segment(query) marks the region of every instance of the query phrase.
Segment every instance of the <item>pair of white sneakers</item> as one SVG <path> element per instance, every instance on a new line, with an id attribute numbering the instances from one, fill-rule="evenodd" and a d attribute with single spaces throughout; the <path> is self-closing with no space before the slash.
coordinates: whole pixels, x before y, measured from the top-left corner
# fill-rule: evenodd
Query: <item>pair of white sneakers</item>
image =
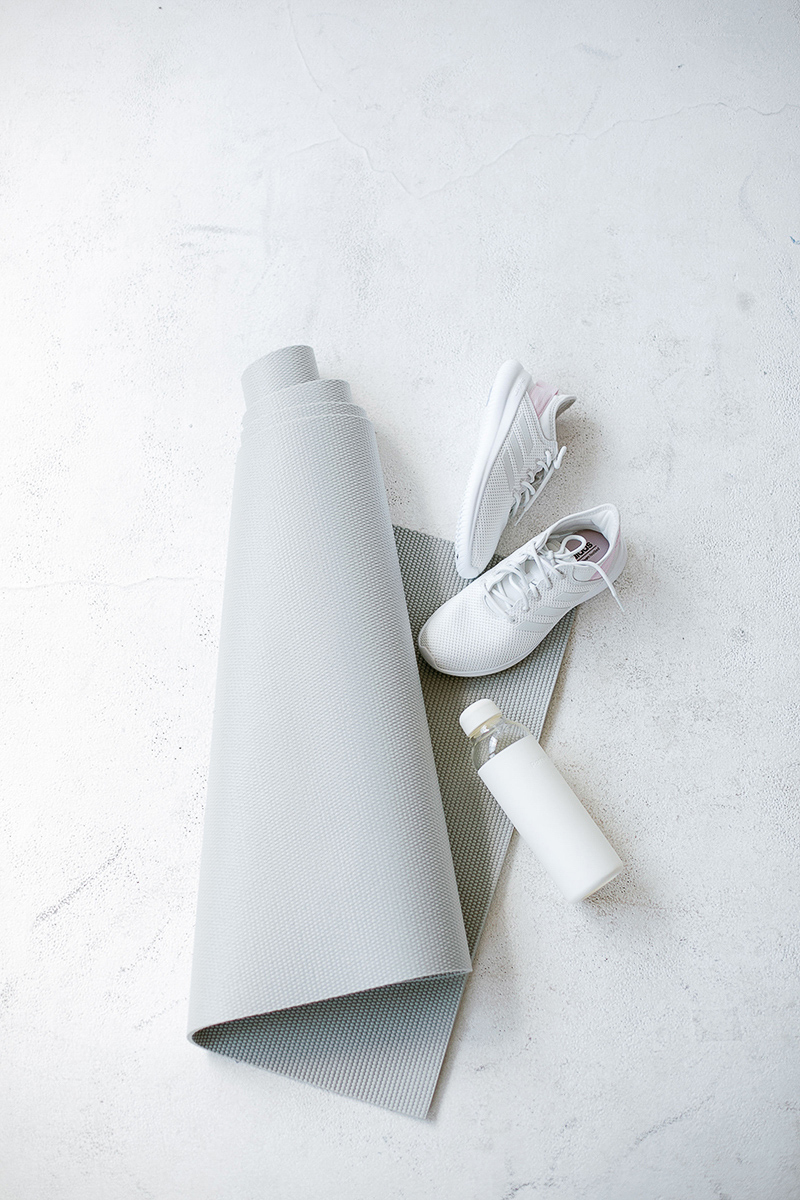
<path id="1" fill-rule="evenodd" d="M 418 639 L 421 654 L 434 669 L 449 675 L 473 677 L 493 674 L 511 667 L 531 653 L 566 612 L 608 588 L 620 604 L 613 585 L 625 566 L 627 555 L 617 508 L 608 503 L 562 518 L 482 575 L 509 520 L 522 518 L 560 466 L 566 449 L 557 445 L 556 420 L 576 399 L 546 384 L 536 383 L 519 362 L 512 360 L 501 366 L 490 392 L 483 419 L 477 456 L 469 480 L 456 535 L 456 567 L 461 577 L 475 581 L 439 608 L 423 626 Z"/>

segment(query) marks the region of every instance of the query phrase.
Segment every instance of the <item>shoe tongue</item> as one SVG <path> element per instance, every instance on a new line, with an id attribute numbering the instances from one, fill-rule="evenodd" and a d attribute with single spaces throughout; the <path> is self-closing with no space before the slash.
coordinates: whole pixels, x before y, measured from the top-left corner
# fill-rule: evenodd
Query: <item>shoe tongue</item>
<path id="1" fill-rule="evenodd" d="M 560 563 L 575 563 L 590 554 L 594 547 L 587 543 L 586 538 L 576 532 L 550 537 L 547 542 L 539 547 L 539 554 Z M 529 557 L 519 563 L 519 569 L 531 584 L 540 584 L 548 574 L 534 557 Z M 513 607 L 522 601 L 517 585 L 511 575 L 506 575 L 493 585 Z"/>
<path id="2" fill-rule="evenodd" d="M 538 549 L 540 555 L 552 552 L 556 560 L 562 562 L 573 562 L 573 552 L 579 553 L 585 545 L 585 540 L 573 533 L 562 537 L 551 538 Z M 520 572 L 533 584 L 541 583 L 546 577 L 547 573 L 533 556 L 523 560 L 519 565 Z M 507 576 L 498 585 L 503 595 L 511 602 L 517 604 L 521 599 L 511 578 Z"/>
<path id="3" fill-rule="evenodd" d="M 514 577 L 511 573 L 505 573 L 492 585 L 495 592 L 504 598 L 512 608 L 521 603 L 523 598 L 519 589 L 520 585 L 518 577 Z M 528 581 L 535 584 L 541 580 L 542 572 L 533 558 L 527 558 L 518 563 L 518 570 Z"/>

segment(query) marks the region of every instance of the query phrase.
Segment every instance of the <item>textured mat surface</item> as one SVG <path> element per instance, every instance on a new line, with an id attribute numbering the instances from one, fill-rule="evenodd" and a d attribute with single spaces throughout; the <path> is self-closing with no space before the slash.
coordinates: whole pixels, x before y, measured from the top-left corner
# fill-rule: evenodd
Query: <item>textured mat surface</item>
<path id="1" fill-rule="evenodd" d="M 255 363 L 242 380 L 248 404 L 234 490 L 190 1005 L 190 1034 L 197 1045 L 413 1116 L 425 1116 L 512 830 L 472 769 L 457 719 L 464 706 L 484 694 L 539 733 L 572 623 L 569 616 L 523 665 L 485 681 L 440 676 L 415 657 L 413 637 L 428 615 L 463 584 L 454 571 L 451 543 L 391 526 L 374 432 L 342 381 L 319 381 L 310 348 L 290 347 Z"/>

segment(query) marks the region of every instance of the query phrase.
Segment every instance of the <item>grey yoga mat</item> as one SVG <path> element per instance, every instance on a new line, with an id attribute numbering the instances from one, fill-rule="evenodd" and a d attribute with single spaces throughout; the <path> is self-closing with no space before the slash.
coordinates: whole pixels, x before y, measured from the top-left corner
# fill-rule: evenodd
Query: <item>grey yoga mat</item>
<path id="1" fill-rule="evenodd" d="M 426 1116 L 512 829 L 472 769 L 457 715 L 471 701 L 488 694 L 507 713 L 539 734 L 569 635 L 570 614 L 519 667 L 481 681 L 440 676 L 415 656 L 414 637 L 428 615 L 464 584 L 455 573 L 451 543 L 391 525 L 374 430 L 342 381 L 320 381 L 311 348 L 289 346 L 254 363 L 242 378 L 247 406 L 234 487 L 190 1000 L 190 1036 L 196 1043 L 234 1058 L 413 1116 Z"/>

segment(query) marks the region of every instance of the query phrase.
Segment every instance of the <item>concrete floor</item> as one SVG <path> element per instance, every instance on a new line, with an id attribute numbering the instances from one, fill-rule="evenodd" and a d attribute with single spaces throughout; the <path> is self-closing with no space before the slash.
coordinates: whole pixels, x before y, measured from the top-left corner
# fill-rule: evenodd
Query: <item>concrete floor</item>
<path id="1" fill-rule="evenodd" d="M 409 0 L 173 2 L 7 0 L 2 13 L 2 376 L 0 542 L 3 788 L 0 886 L 1 1200 L 566 1200 L 789 1200 L 800 1195 L 798 1007 L 798 327 L 800 88 L 797 10 L 784 0 L 752 4 Z M 625 617 L 606 596 L 581 609 L 543 741 L 630 864 L 626 875 L 590 904 L 566 907 L 521 844 L 513 843 L 428 1123 L 415 1122 L 208 1055 L 185 1042 L 189 966 L 231 484 L 242 409 L 239 373 L 257 355 L 297 340 L 314 345 L 323 375 L 346 377 L 376 424 L 395 520 L 451 537 L 485 395 L 499 362 L 513 356 L 580 397 L 562 423 L 568 453 L 561 473 L 515 537 L 521 540 L 565 513 L 605 499 L 619 504 L 632 555 L 620 587 Z"/>

